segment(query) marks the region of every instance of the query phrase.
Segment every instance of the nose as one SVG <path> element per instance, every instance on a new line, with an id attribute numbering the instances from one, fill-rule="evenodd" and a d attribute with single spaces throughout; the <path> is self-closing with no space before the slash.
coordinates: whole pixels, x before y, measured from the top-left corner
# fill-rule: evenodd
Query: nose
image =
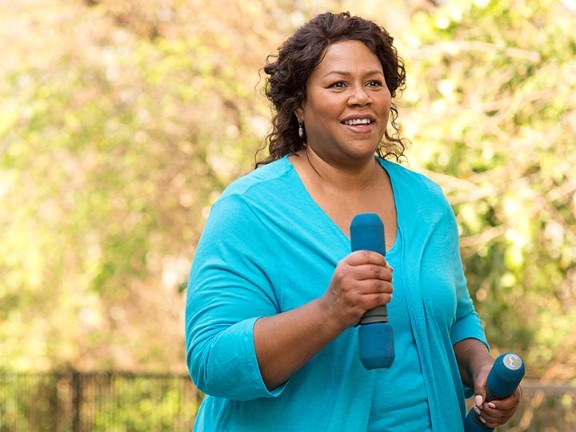
<path id="1" fill-rule="evenodd" d="M 352 87 L 352 92 L 348 100 L 349 104 L 357 106 L 363 106 L 368 104 L 372 102 L 372 99 L 366 89 L 363 85 L 360 85 Z"/>

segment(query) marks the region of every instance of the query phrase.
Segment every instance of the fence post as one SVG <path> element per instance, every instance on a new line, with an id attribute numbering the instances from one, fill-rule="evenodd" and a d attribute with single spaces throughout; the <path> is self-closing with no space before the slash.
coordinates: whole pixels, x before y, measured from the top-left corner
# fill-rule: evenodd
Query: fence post
<path id="1" fill-rule="evenodd" d="M 72 432 L 81 432 L 81 416 L 82 394 L 82 390 L 80 373 L 74 369 L 71 376 L 72 398 Z"/>

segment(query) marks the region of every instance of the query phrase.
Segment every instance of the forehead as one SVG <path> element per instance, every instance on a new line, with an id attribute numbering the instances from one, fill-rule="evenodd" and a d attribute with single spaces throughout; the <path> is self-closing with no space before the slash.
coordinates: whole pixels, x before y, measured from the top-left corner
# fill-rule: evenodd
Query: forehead
<path id="1" fill-rule="evenodd" d="M 382 70 L 382 66 L 378 57 L 363 42 L 355 40 L 345 40 L 329 45 L 324 52 L 321 60 L 314 72 L 325 72 L 335 68 L 338 70 L 347 71 L 367 69 L 373 70 L 375 69 Z"/>

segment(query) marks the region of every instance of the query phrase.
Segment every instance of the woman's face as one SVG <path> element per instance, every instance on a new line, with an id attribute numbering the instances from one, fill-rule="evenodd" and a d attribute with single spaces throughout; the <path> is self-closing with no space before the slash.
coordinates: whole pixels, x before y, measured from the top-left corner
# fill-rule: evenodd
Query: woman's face
<path id="1" fill-rule="evenodd" d="M 381 63 L 374 53 L 360 41 L 352 40 L 335 43 L 328 47 L 322 61 L 313 71 L 308 80 L 306 99 L 295 113 L 305 126 L 307 145 L 325 161 L 337 165 L 346 165 L 373 157 L 374 153 L 386 130 L 391 106 L 391 95 L 386 83 Z"/>

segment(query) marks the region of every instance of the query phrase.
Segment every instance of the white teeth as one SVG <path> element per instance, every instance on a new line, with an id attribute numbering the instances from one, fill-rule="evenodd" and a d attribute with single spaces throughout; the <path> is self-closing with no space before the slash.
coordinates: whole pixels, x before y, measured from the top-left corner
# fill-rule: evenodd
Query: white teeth
<path id="1" fill-rule="evenodd" d="M 369 124 L 373 121 L 369 119 L 352 119 L 344 122 L 344 124 L 349 125 Z"/>

